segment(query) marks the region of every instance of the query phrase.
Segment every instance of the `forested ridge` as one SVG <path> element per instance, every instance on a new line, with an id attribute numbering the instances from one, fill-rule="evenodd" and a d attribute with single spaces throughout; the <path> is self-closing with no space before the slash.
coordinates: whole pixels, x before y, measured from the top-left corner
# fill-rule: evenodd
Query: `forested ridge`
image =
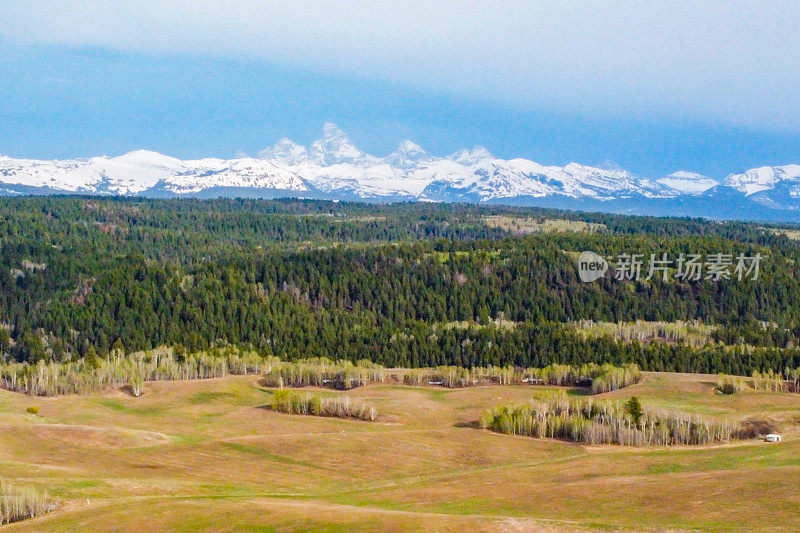
<path id="1" fill-rule="evenodd" d="M 563 212 L 545 209 L 421 204 L 383 205 L 294 200 L 167 200 L 32 197 L 0 199 L 0 346 L 5 358 L 21 361 L 64 360 L 107 355 L 113 348 L 134 351 L 169 345 L 192 351 L 227 343 L 290 360 L 311 357 L 372 361 L 387 366 L 474 366 L 509 365 L 543 367 L 551 364 L 636 363 L 643 369 L 750 374 L 754 369 L 782 371 L 800 366 L 800 245 L 774 229 L 744 223 Z M 763 254 L 760 276 L 756 281 L 727 280 L 690 282 L 652 280 L 579 282 L 576 256 L 585 249 L 608 257 L 623 253 Z M 701 347 L 662 338 L 622 339 L 609 335 L 582 335 L 574 323 L 585 319 L 601 322 L 700 322 L 713 326 L 712 340 Z M 599 224 L 597 232 L 519 232 L 487 224 L 486 217 L 498 215 L 523 220 L 555 219 Z"/>

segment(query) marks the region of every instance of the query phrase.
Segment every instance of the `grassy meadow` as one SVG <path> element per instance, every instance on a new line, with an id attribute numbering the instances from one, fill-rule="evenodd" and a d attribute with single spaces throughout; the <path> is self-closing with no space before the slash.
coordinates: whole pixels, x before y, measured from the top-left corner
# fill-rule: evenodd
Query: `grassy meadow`
<path id="1" fill-rule="evenodd" d="M 146 382 L 138 399 L 123 391 L 38 398 L 0 389 L 0 475 L 9 482 L 47 492 L 57 506 L 50 514 L 0 527 L 1 531 L 116 531 L 167 530 L 332 531 L 377 530 L 400 531 L 733 530 L 800 530 L 800 394 L 752 390 L 726 395 L 716 392 L 717 376 L 646 372 L 641 382 L 596 398 L 624 401 L 635 394 L 646 407 L 681 410 L 724 421 L 754 416 L 769 419 L 783 428 L 784 442 L 776 445 L 752 440 L 709 446 L 635 447 L 612 445 L 589 446 L 569 442 L 499 434 L 478 428 L 477 420 L 488 407 L 526 400 L 545 387 L 491 385 L 454 389 L 374 384 L 342 392 L 308 386 L 299 390 L 324 397 L 344 396 L 375 407 L 380 416 L 374 421 L 288 414 L 269 409 L 275 392 L 256 375 L 182 381 Z M 586 394 L 583 389 L 567 389 L 569 395 Z M 27 412 L 28 407 L 39 407 L 38 415 Z"/>

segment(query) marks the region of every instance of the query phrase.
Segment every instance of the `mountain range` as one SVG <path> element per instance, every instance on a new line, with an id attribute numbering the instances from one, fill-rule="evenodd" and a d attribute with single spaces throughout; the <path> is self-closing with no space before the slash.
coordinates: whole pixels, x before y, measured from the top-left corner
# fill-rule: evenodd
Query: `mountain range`
<path id="1" fill-rule="evenodd" d="M 29 160 L 0 156 L 0 195 L 40 194 L 135 195 L 153 197 L 295 197 L 384 202 L 409 201 L 460 202 L 538 206 L 651 215 L 696 216 L 720 219 L 749 219 L 800 222 L 800 164 L 758 168 L 732 174 L 721 182 L 700 174 L 682 171 L 656 178 L 640 177 L 620 168 L 604 168 L 571 163 L 563 167 L 542 165 L 528 159 L 498 159 L 482 147 L 462 150 L 446 157 L 435 157 L 413 142 L 404 140 L 394 152 L 382 158 L 364 153 L 334 124 L 325 123 L 322 138 L 305 147 L 285 138 L 251 158 L 181 160 L 143 149 L 120 156 L 64 160 Z"/>

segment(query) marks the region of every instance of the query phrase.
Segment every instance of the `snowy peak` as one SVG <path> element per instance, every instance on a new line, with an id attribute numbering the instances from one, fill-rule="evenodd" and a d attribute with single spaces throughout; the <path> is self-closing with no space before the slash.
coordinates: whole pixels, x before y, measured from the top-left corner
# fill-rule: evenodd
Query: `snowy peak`
<path id="1" fill-rule="evenodd" d="M 681 193 L 695 195 L 700 194 L 710 189 L 719 185 L 719 182 L 709 177 L 697 173 L 682 171 L 678 171 L 671 174 L 664 176 L 656 181 L 659 183 L 673 189 Z"/>
<path id="2" fill-rule="evenodd" d="M 423 148 L 417 144 L 409 140 L 405 140 L 400 143 L 397 150 L 391 155 L 396 155 L 409 160 L 417 161 L 427 156 L 427 154 Z"/>
<path id="3" fill-rule="evenodd" d="M 313 142 L 309 152 L 309 161 L 320 165 L 327 166 L 344 163 L 355 164 L 363 164 L 369 162 L 372 158 L 354 146 L 347 135 L 333 123 L 325 123 L 323 129 L 323 138 Z"/>
<path id="4" fill-rule="evenodd" d="M 772 167 L 766 166 L 753 169 L 740 173 L 732 174 L 726 178 L 725 185 L 732 187 L 744 193 L 748 196 L 759 192 L 773 189 L 784 181 L 787 186 L 800 185 L 800 165 L 796 164 Z"/>
<path id="5" fill-rule="evenodd" d="M 384 162 L 394 167 L 405 169 L 409 169 L 415 166 L 420 162 L 429 159 L 428 155 L 422 147 L 415 143 L 409 140 L 403 140 L 400 144 L 396 151 L 384 158 Z"/>
<path id="6" fill-rule="evenodd" d="M 130 152 L 123 155 L 111 158 L 111 160 L 120 163 L 153 168 L 174 168 L 181 167 L 183 164 L 181 160 L 152 151 L 143 149 Z"/>

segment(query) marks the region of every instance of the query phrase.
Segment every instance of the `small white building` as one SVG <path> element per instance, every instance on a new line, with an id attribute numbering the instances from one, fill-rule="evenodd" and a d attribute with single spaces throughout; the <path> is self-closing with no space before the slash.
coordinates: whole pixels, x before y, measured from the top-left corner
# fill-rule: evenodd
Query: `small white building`
<path id="1" fill-rule="evenodd" d="M 782 440 L 782 436 L 778 434 L 770 434 L 766 435 L 765 440 L 768 442 L 781 442 Z"/>

